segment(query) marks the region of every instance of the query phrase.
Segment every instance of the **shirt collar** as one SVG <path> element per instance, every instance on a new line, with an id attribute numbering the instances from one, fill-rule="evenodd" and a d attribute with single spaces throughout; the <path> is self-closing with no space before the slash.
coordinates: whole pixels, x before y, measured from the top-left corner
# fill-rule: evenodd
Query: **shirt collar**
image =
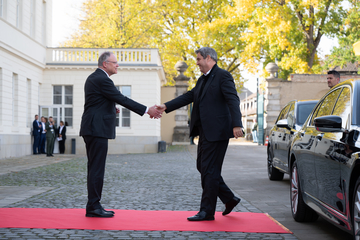
<path id="1" fill-rule="evenodd" d="M 97 68 L 103 71 L 107 76 L 109 79 L 109 76 L 107 72 L 101 68 Z"/>
<path id="2" fill-rule="evenodd" d="M 209 75 L 212 70 L 216 64 L 205 74 L 203 75 L 205 76 Z"/>

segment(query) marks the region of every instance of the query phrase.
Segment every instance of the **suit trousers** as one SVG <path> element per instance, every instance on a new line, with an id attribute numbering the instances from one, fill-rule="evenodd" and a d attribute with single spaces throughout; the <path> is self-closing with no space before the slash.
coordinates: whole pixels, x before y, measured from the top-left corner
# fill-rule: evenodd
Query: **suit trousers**
<path id="1" fill-rule="evenodd" d="M 46 137 L 46 133 L 41 133 L 40 142 L 40 151 L 38 152 L 45 153 L 45 147 Z"/>
<path id="2" fill-rule="evenodd" d="M 201 183 L 203 191 L 201 201 L 200 211 L 205 211 L 209 215 L 214 215 L 216 208 L 217 196 L 225 204 L 235 197 L 233 193 L 225 183 L 221 175 L 222 166 L 227 148 L 229 140 L 209 142 L 205 137 L 203 130 L 199 125 L 199 140 L 198 147 L 197 164 L 197 168 L 201 175 Z"/>
<path id="3" fill-rule="evenodd" d="M 34 155 L 35 154 L 40 153 L 40 146 L 39 148 L 40 142 L 40 134 L 36 134 L 36 135 L 34 134 L 33 150 Z"/>
<path id="4" fill-rule="evenodd" d="M 90 211 L 101 208 L 101 204 L 100 203 L 102 192 L 104 177 L 105 169 L 105 165 L 108 148 L 108 139 L 104 138 L 97 137 L 91 136 L 83 136 L 84 142 L 85 142 L 88 161 L 87 168 L 87 180 L 88 200 L 86 208 L 87 211 Z"/>
<path id="5" fill-rule="evenodd" d="M 60 154 L 64 154 L 65 150 L 65 140 L 61 140 L 60 142 L 59 140 L 59 150 Z"/>
<path id="6" fill-rule="evenodd" d="M 54 146 L 55 136 L 50 136 L 52 137 L 46 137 L 46 145 L 47 143 L 46 151 L 47 155 L 52 155 L 53 153 Z"/>

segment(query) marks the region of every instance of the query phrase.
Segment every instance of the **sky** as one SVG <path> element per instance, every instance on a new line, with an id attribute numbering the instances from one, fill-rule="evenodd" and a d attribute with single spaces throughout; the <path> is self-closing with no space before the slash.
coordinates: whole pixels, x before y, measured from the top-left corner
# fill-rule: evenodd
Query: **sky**
<path id="1" fill-rule="evenodd" d="M 59 47 L 60 44 L 68 39 L 68 37 L 77 30 L 80 23 L 79 18 L 82 13 L 81 6 L 84 0 L 53 0 L 52 3 L 53 4 L 52 11 L 52 47 Z"/>
<path id="2" fill-rule="evenodd" d="M 81 8 L 82 3 L 86 0 L 53 0 L 52 19 L 53 23 L 52 34 L 52 47 L 59 47 L 60 44 L 68 39 L 72 33 L 74 33 L 78 28 L 80 21 L 80 17 L 82 13 Z M 337 39 L 330 39 L 323 35 L 319 47 L 319 52 L 321 57 L 323 57 L 330 54 L 330 50 L 335 46 L 337 46 Z M 242 74 L 245 79 L 250 79 L 243 85 L 251 91 L 255 93 L 256 87 L 256 80 L 257 76 L 247 73 L 245 70 Z"/>

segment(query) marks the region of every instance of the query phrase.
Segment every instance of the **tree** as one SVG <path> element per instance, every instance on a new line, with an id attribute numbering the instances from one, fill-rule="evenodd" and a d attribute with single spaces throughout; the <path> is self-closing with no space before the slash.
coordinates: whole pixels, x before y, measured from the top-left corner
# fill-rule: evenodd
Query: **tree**
<path id="1" fill-rule="evenodd" d="M 246 23 L 246 31 L 240 35 L 240 41 L 245 42 L 246 46 L 241 54 L 241 63 L 254 72 L 261 59 L 265 60 L 265 64 L 270 61 L 278 60 L 278 64 L 281 70 L 280 77 L 286 77 L 291 73 L 303 73 L 312 72 L 314 65 L 318 64 L 316 54 L 321 38 L 325 34 L 332 36 L 337 36 L 340 30 L 341 22 L 345 13 L 342 7 L 340 6 L 341 0 L 235 0 L 235 7 L 229 7 L 227 13 L 227 17 L 237 22 L 241 21 Z"/>
<path id="2" fill-rule="evenodd" d="M 216 0 L 208 1 L 186 0 L 177 1 L 172 0 L 89 0 L 83 4 L 84 18 L 81 22 L 79 31 L 71 36 L 71 39 L 63 46 L 76 47 L 117 48 L 159 48 L 167 80 L 171 82 L 176 73 L 174 66 L 178 60 L 188 62 L 189 68 L 186 74 L 195 79 L 199 74 L 195 61 L 195 50 L 204 46 L 211 46 L 218 52 L 219 66 L 230 71 L 233 75 L 238 87 L 242 86 L 242 80 L 239 68 L 239 52 L 243 46 L 237 36 L 242 28 L 241 24 L 230 22 L 225 19 L 224 6 L 232 6 L 232 0 Z"/>
<path id="3" fill-rule="evenodd" d="M 331 55 L 326 59 L 325 64 L 323 69 L 326 70 L 338 66 L 342 67 L 348 63 L 360 62 L 360 56 L 355 56 L 352 45 L 356 42 L 360 40 L 360 2 L 357 0 L 351 0 L 349 9 L 348 14 L 341 29 L 342 36 L 339 39 L 339 47 L 334 47 L 331 52 Z M 359 73 L 360 75 L 360 68 Z"/>

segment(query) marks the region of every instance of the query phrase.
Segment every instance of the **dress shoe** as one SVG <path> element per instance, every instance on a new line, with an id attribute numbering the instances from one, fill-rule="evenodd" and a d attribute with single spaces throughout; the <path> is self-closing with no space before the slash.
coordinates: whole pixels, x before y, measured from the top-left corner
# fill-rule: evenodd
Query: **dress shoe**
<path id="1" fill-rule="evenodd" d="M 115 212 L 114 211 L 110 211 L 106 210 L 101 206 L 101 207 L 103 211 L 108 213 L 115 214 Z"/>
<path id="2" fill-rule="evenodd" d="M 232 198 L 229 202 L 228 201 L 225 205 L 226 208 L 222 214 L 223 215 L 225 216 L 226 215 L 230 213 L 234 208 L 241 200 L 241 199 L 235 196 L 234 195 L 233 200 Z"/>
<path id="3" fill-rule="evenodd" d="M 214 216 L 212 215 L 208 215 L 205 211 L 201 211 L 199 212 L 195 215 L 191 217 L 188 217 L 187 220 L 190 221 L 205 221 L 214 220 Z"/>
<path id="4" fill-rule="evenodd" d="M 102 209 L 97 209 L 90 211 L 86 211 L 86 217 L 97 217 L 106 218 L 113 217 L 114 215 L 114 214 L 107 212 Z"/>

